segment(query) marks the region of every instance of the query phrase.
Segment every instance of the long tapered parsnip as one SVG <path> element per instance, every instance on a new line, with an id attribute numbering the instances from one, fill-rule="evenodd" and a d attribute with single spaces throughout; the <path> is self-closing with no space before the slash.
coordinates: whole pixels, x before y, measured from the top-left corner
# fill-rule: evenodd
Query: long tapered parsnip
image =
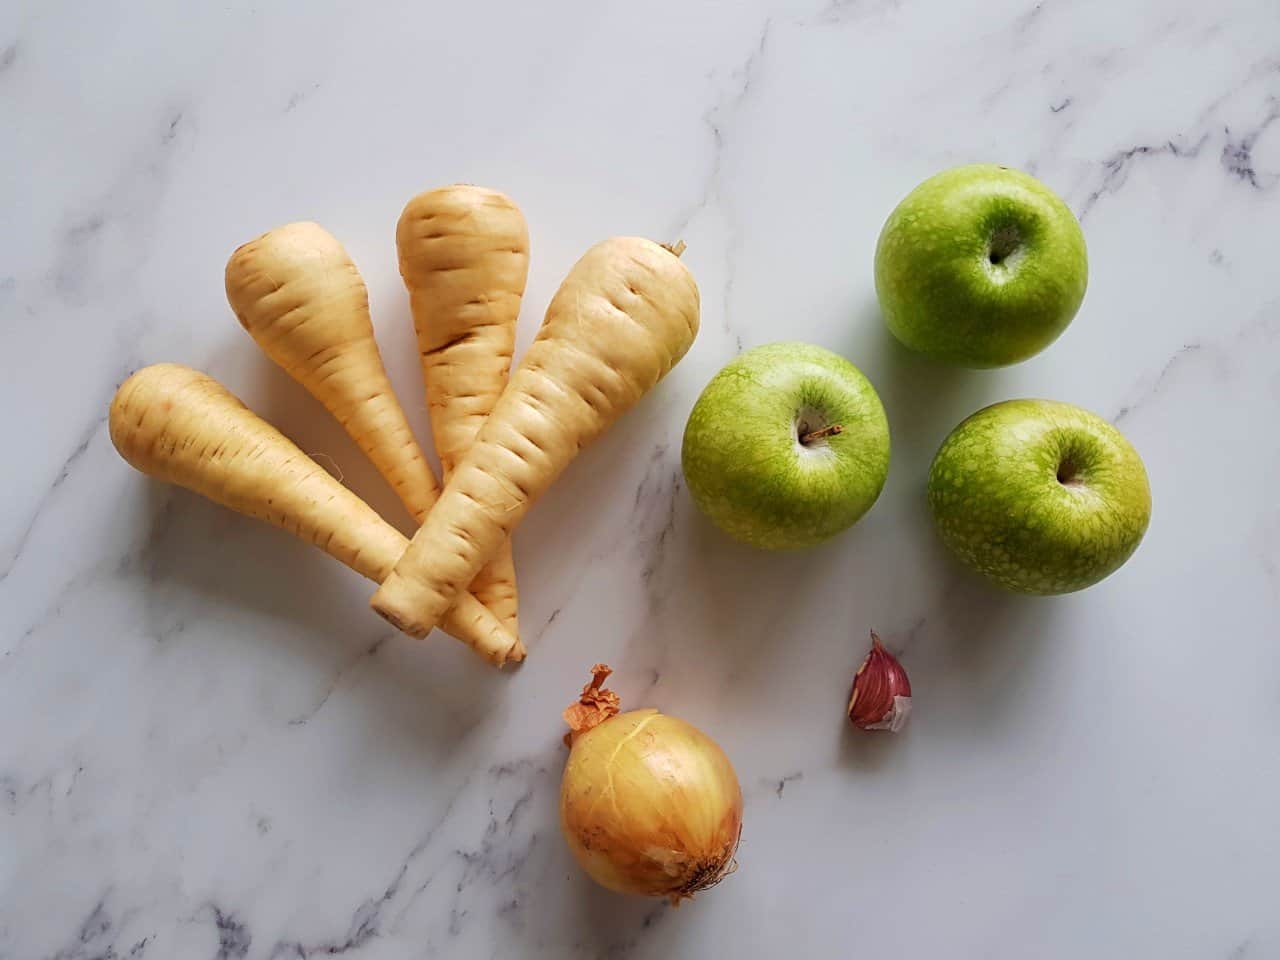
<path id="1" fill-rule="evenodd" d="M 266 353 L 325 406 L 363 450 L 420 524 L 441 491 L 393 392 L 374 337 L 365 282 L 340 242 L 316 223 L 300 222 L 274 229 L 237 249 L 226 264 L 225 283 L 228 300 L 243 326 Z M 513 625 L 508 629 L 519 641 Z"/>
<path id="2" fill-rule="evenodd" d="M 529 246 L 527 223 L 514 201 L 498 191 L 471 185 L 452 185 L 420 193 L 407 203 L 398 222 L 396 236 L 400 272 L 410 297 L 435 447 L 446 483 L 469 448 L 507 383 L 515 342 L 515 327 L 528 274 Z M 470 584 L 470 590 L 518 636 L 516 579 L 510 543 L 506 542 Z"/>
<path id="3" fill-rule="evenodd" d="M 307 389 L 329 410 L 384 476 L 419 524 L 441 492 L 392 390 L 373 333 L 366 288 L 358 270 L 339 241 L 316 223 L 300 222 L 274 229 L 236 249 L 228 261 L 225 274 L 226 295 L 241 323 L 267 355 Z"/>
<path id="4" fill-rule="evenodd" d="M 699 325 L 699 295 L 692 276 L 673 250 L 642 238 L 610 238 L 590 249 L 572 268 L 550 304 L 542 328 L 440 498 L 406 552 L 371 601 L 373 608 L 406 633 L 421 637 L 436 624 L 458 594 L 493 555 L 534 502 L 577 455 L 661 379 L 691 346 Z"/>
<path id="5" fill-rule="evenodd" d="M 237 512 L 271 523 L 316 546 L 374 582 L 382 582 L 407 547 L 407 539 L 267 422 L 262 420 L 215 380 L 196 370 L 176 364 L 156 364 L 134 373 L 118 390 L 108 412 L 111 440 L 122 457 L 140 472 L 189 489 Z M 523 650 L 491 612 L 464 590 L 442 626 L 499 667 L 509 659 L 523 659 Z"/>

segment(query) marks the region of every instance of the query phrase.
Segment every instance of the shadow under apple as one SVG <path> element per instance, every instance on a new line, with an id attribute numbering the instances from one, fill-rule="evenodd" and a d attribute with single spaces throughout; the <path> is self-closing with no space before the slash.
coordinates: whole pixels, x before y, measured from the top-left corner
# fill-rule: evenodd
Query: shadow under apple
<path id="1" fill-rule="evenodd" d="M 931 702 L 936 705 L 936 716 L 944 717 L 948 734 L 962 738 L 982 735 L 985 731 L 999 729 L 1005 718 L 1024 708 L 1022 701 L 1038 672 L 1046 662 L 1047 643 L 1053 643 L 1054 625 L 1072 601 L 1067 597 L 1037 597 L 1006 592 L 965 570 L 959 570 L 945 597 L 922 631 L 918 668 L 913 675 L 913 693 L 920 695 L 920 706 L 913 720 L 926 722 Z"/>
<path id="2" fill-rule="evenodd" d="M 921 729 L 962 740 L 998 728 L 1008 715 L 1026 707 L 1020 702 L 1046 660 L 1048 639 L 1071 598 L 1030 596 L 1005 591 L 962 567 L 936 540 L 920 567 L 920 576 L 943 585 L 935 600 L 917 621 L 901 632 L 884 631 L 882 640 L 899 658 L 911 679 L 914 709 L 905 729 L 898 734 L 857 729 L 845 718 L 846 730 L 837 752 L 842 763 L 871 773 L 888 765 Z M 849 660 L 844 695 L 848 698 L 854 674 L 865 656 L 865 648 Z"/>

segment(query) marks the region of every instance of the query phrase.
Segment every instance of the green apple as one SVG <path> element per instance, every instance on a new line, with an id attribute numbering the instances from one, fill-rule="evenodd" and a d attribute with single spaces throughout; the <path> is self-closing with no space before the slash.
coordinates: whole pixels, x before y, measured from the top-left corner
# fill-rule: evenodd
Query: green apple
<path id="1" fill-rule="evenodd" d="M 725 366 L 708 384 L 693 408 L 683 436 L 682 461 L 685 480 L 695 503 L 718 527 L 743 542 L 766 549 L 795 549 L 817 544 L 852 526 L 875 502 L 885 484 L 890 452 L 888 422 L 875 388 L 853 364 L 831 351 L 805 343 L 787 342 L 762 346 L 745 352 Z"/>
<path id="2" fill-rule="evenodd" d="M 887 327 L 905 346 L 939 360 L 969 367 L 997 367 L 1025 360 L 1048 346 L 1067 328 L 1080 306 L 1087 286 L 1087 248 L 1078 221 L 1059 197 L 1031 175 L 993 164 L 974 164 L 947 170 L 921 183 L 892 212 L 881 232 L 875 255 L 875 286 Z"/>
<path id="3" fill-rule="evenodd" d="M 1000 402 L 975 413 L 955 428 L 943 443 L 931 466 L 927 495 L 941 540 L 968 566 L 1009 590 L 1035 594 L 1061 594 L 1089 587 L 1118 569 L 1136 549 L 1150 523 L 1151 499 L 1146 470 L 1137 452 L 1115 427 L 1094 414 L 1070 404 L 1035 399 Z"/>

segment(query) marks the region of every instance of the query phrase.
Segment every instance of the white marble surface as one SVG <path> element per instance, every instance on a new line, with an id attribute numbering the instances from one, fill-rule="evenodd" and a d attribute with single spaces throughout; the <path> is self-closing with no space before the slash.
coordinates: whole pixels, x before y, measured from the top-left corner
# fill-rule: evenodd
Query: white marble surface
<path id="1" fill-rule="evenodd" d="M 633 957 L 1267 958 L 1280 956 L 1280 445 L 1274 419 L 1280 400 L 1280 9 L 1274 1 L 854 0 L 516 4 L 25 2 L 0 10 L 2 403 L 6 450 L 0 540 L 0 958 Z M 687 361 L 537 507 L 516 542 L 531 660 L 500 676 L 442 637 L 420 645 L 394 635 L 366 610 L 368 584 L 284 535 L 141 479 L 115 457 L 103 421 L 113 387 L 144 362 L 180 359 L 221 378 L 400 522 L 393 500 L 321 410 L 257 353 L 224 304 L 221 267 L 236 244 L 288 219 L 317 218 L 344 240 L 365 274 L 392 377 L 423 428 L 407 308 L 394 266 L 393 224 L 412 192 L 462 178 L 511 192 L 531 221 L 534 265 L 520 335 L 527 342 L 564 270 L 588 244 L 615 232 L 684 238 L 704 296 L 703 333 Z M 1127 568 L 1083 595 L 1047 600 L 1002 597 L 957 570 L 932 539 L 921 496 L 926 463 L 949 428 L 983 403 L 1020 394 L 1067 399 L 1116 418 L 1147 460 L 1156 499 L 1151 533 Z M 915 359 L 890 342 L 875 312 L 870 261 L 880 223 L 910 186 L 941 167 L 983 158 L 1028 168 L 1056 188 L 1082 217 L 1091 252 L 1091 289 L 1076 323 L 1046 354 L 1002 372 L 952 372 Z M 893 427 L 894 463 L 883 499 L 856 530 L 806 555 L 768 556 L 729 544 L 696 516 L 678 477 L 680 429 L 700 386 L 740 348 L 787 337 L 811 340 L 849 355 L 880 389 Z M 681 910 L 602 893 L 574 869 L 555 824 L 562 708 L 598 658 L 613 663 L 625 701 L 670 711 L 712 732 L 735 761 L 748 798 L 738 874 Z M 897 739 L 846 730 L 842 702 L 871 625 L 902 653 L 917 692 L 911 728 Z"/>

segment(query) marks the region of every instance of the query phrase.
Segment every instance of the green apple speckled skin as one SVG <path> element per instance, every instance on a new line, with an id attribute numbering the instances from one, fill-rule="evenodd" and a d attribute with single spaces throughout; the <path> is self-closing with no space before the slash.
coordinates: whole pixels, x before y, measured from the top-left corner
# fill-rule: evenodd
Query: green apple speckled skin
<path id="1" fill-rule="evenodd" d="M 874 504 L 886 480 L 890 450 L 888 423 L 878 394 L 863 374 L 845 358 L 817 346 L 794 342 L 770 344 L 747 351 L 726 365 L 707 386 L 692 410 L 683 438 L 682 462 L 686 483 L 696 504 L 718 527 L 743 542 L 766 549 L 796 549 L 816 545 L 853 525 Z M 815 438 L 811 435 L 834 424 L 840 433 Z"/>
<path id="2" fill-rule="evenodd" d="M 1068 207 L 1048 187 L 1026 173 L 993 164 L 975 164 L 947 170 L 921 183 L 897 206 L 882 229 L 875 255 L 875 286 L 887 327 L 905 346 L 942 361 L 974 368 L 1003 366 L 1025 360 L 1048 346 L 1066 329 L 1080 307 L 1088 283 L 1087 251 L 1079 223 Z"/>
<path id="3" fill-rule="evenodd" d="M 1147 475 L 1138 453 L 1114 426 L 1092 413 L 1070 404 L 1025 398 L 997 403 L 970 416 L 947 437 L 933 461 L 928 482 L 928 497 L 939 536 L 965 564 L 1007 589 L 1030 594 L 1062 594 L 1086 588 L 1117 570 L 1134 552 L 1148 527 L 1152 505 Z"/>

